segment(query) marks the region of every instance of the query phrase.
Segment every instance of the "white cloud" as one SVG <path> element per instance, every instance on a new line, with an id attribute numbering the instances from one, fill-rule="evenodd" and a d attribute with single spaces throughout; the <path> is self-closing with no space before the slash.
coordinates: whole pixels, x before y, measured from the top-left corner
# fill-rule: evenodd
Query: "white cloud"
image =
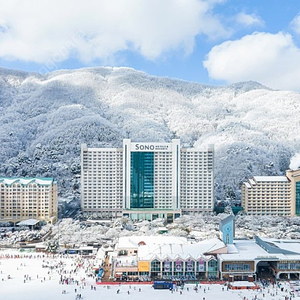
<path id="1" fill-rule="evenodd" d="M 247 27 L 252 26 L 263 26 L 264 24 L 263 20 L 258 16 L 254 14 L 247 14 L 242 12 L 236 15 L 236 21 L 240 24 L 247 26 Z"/>
<path id="2" fill-rule="evenodd" d="M 72 56 L 86 62 L 92 61 L 98 58 L 103 59 L 110 59 L 116 52 L 130 49 L 139 53 L 148 59 L 156 59 L 166 51 L 182 49 L 187 54 L 193 50 L 195 37 L 200 34 L 207 35 L 212 38 L 227 35 L 226 31 L 218 20 L 212 13 L 213 5 L 221 1 L 189 0 L 89 0 L 82 1 L 72 0 L 31 0 L 29 6 L 29 1 L 5 0 L 0 0 L 0 56 L 7 59 L 29 61 L 49 64 L 62 61 Z"/>
<path id="3" fill-rule="evenodd" d="M 291 25 L 292 30 L 298 34 L 300 34 L 300 15 L 297 15 L 292 21 L 290 25 Z"/>
<path id="4" fill-rule="evenodd" d="M 239 40 L 225 42 L 212 48 L 204 62 L 204 65 L 212 79 L 223 80 L 229 83 L 241 81 L 254 80 L 273 88 L 278 89 L 296 90 L 300 91 L 299 83 L 300 77 L 300 70 L 298 62 L 300 61 L 300 52 L 293 41 L 291 35 L 279 32 L 278 34 L 262 33 L 255 33 L 245 36 Z"/>

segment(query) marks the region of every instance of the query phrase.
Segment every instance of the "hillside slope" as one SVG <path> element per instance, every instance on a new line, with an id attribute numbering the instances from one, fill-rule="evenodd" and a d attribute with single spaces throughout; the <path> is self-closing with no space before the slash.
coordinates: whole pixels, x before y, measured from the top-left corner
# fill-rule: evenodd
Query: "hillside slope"
<path id="1" fill-rule="evenodd" d="M 4 69 L 0 69 L 0 176 L 52 176 L 58 180 L 60 196 L 71 199 L 80 197 L 80 144 L 85 143 L 91 147 L 121 147 L 123 138 L 130 138 L 134 141 L 168 141 L 175 137 L 180 138 L 183 146 L 192 147 L 205 147 L 209 144 L 215 144 L 215 194 L 218 199 L 239 197 L 241 182 L 254 175 L 282 175 L 289 166 L 290 159 L 295 153 L 300 152 L 300 93 L 271 90 L 255 82 L 245 82 L 223 87 L 210 86 L 173 79 L 156 77 L 128 68 L 109 68 L 102 67 L 74 70 L 61 70 L 44 75 Z"/>

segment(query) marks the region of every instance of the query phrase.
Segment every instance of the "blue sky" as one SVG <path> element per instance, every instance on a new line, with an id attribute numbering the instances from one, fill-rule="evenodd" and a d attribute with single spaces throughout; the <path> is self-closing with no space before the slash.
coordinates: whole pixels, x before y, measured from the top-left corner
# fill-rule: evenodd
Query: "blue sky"
<path id="1" fill-rule="evenodd" d="M 45 73 L 61 69 L 71 69 L 98 66 L 128 66 L 152 75 L 163 76 L 208 84 L 228 84 L 241 81 L 254 80 L 275 89 L 300 91 L 300 0 L 84 0 L 22 0 L 0 0 L 0 67 Z"/>

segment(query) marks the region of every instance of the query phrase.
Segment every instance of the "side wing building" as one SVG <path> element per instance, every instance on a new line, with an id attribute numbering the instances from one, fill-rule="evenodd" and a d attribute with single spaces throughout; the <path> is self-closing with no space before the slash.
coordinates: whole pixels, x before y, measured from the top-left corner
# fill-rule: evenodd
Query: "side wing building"
<path id="1" fill-rule="evenodd" d="M 300 169 L 296 170 L 286 170 L 286 176 L 255 176 L 242 184 L 242 206 L 247 214 L 252 215 L 271 215 L 291 216 L 300 215 Z"/>
<path id="2" fill-rule="evenodd" d="M 36 219 L 50 223 L 55 223 L 57 220 L 57 182 L 52 178 L 16 178 L 0 177 L 0 221 L 5 222 L 11 222 L 15 223 L 29 219 Z"/>

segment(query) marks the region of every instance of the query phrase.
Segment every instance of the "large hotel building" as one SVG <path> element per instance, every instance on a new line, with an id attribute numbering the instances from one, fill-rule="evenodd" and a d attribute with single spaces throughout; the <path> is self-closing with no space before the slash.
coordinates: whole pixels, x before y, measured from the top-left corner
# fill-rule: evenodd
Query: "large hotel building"
<path id="1" fill-rule="evenodd" d="M 286 176 L 255 176 L 242 184 L 242 205 L 246 213 L 250 215 L 276 215 L 289 216 L 300 215 L 300 169 L 296 170 L 290 170 L 286 171 Z"/>
<path id="2" fill-rule="evenodd" d="M 133 142 L 129 139 L 123 139 L 123 148 L 89 148 L 83 143 L 81 147 L 81 208 L 84 213 L 110 218 L 126 216 L 134 220 L 152 220 L 158 218 L 164 218 L 171 221 L 183 214 L 197 214 L 203 212 L 212 212 L 214 207 L 213 184 L 214 153 L 213 145 L 204 150 L 193 148 L 181 148 L 179 139 L 175 139 L 168 143 L 142 143 Z"/>
<path id="3" fill-rule="evenodd" d="M 16 178 L 0 177 L 0 221 L 4 222 L 5 221 L 14 223 L 30 219 L 36 219 L 50 223 L 53 223 L 57 221 L 57 182 L 52 178 Z"/>

